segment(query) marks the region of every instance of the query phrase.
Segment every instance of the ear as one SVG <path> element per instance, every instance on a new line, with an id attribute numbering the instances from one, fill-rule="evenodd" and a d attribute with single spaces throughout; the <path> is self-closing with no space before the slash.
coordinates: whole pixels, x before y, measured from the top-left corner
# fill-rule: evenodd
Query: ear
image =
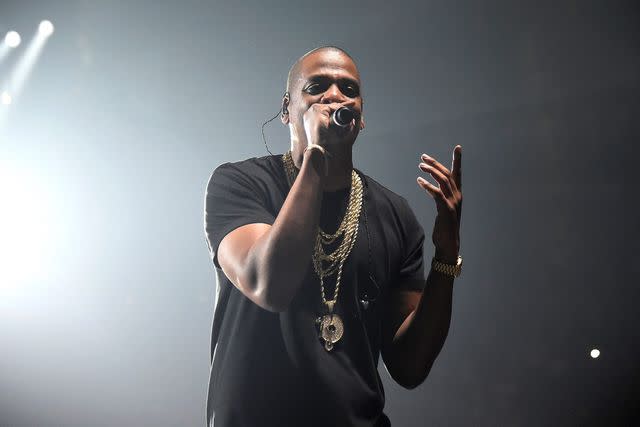
<path id="1" fill-rule="evenodd" d="M 286 125 L 289 123 L 289 113 L 288 109 L 290 102 L 290 96 L 288 91 L 284 93 L 282 100 L 281 110 L 280 114 L 281 122 Z"/>

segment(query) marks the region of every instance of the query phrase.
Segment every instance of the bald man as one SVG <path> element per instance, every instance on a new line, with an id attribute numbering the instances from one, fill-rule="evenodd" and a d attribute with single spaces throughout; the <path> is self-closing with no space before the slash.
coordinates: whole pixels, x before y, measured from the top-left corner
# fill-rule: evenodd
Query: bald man
<path id="1" fill-rule="evenodd" d="M 420 156 L 419 168 L 433 177 L 437 186 L 418 176 L 417 186 L 434 200 L 438 211 L 432 236 L 435 252 L 427 279 L 424 275 L 424 231 L 406 200 L 353 166 L 352 147 L 365 124 L 360 76 L 354 60 L 341 48 L 326 46 L 309 51 L 291 67 L 281 106 L 281 121 L 290 129 L 290 149 L 287 153 L 222 164 L 214 170 L 207 187 L 205 206 L 205 234 L 217 277 L 217 293 L 212 336 L 212 366 L 208 390 L 207 417 L 208 426 L 390 426 L 389 418 L 384 414 L 385 393 L 376 367 L 380 354 L 391 377 L 404 388 L 413 389 L 424 381 L 445 341 L 450 323 L 453 280 L 461 273 L 459 228 L 462 204 L 461 181 L 461 146 L 454 147 L 451 171 L 427 154 Z M 334 120 L 334 112 L 344 106 L 350 110 L 354 119 L 344 127 Z"/>

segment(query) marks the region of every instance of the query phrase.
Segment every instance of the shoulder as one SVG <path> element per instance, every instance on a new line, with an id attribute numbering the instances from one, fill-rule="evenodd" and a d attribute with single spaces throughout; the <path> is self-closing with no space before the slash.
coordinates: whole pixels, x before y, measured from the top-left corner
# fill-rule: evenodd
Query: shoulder
<path id="1" fill-rule="evenodd" d="M 358 169 L 357 170 L 360 175 L 364 177 L 365 187 L 365 191 L 369 192 L 371 198 L 379 208 L 386 209 L 397 212 L 403 216 L 412 212 L 406 198 L 392 190 L 373 178 Z"/>
<path id="2" fill-rule="evenodd" d="M 226 162 L 219 165 L 213 171 L 212 175 L 217 173 L 221 174 L 234 172 L 241 173 L 251 173 L 255 172 L 272 173 L 274 169 L 282 165 L 281 155 L 267 155 L 269 156 L 255 157 L 232 162 Z"/>
<path id="3" fill-rule="evenodd" d="M 373 204 L 379 221 L 383 224 L 384 229 L 398 236 L 403 241 L 406 237 L 413 234 L 420 235 L 424 233 L 423 228 L 411 207 L 406 198 L 385 186 L 376 180 L 358 170 L 361 175 L 364 175 L 365 183 L 365 192 L 369 192 L 365 199 Z"/>
<path id="4" fill-rule="evenodd" d="M 267 155 L 269 156 L 255 157 L 237 161 L 223 163 L 215 167 L 209 178 L 208 185 L 208 189 L 214 185 L 222 183 L 235 183 L 240 184 L 259 181 L 266 181 L 274 179 L 276 174 L 278 174 L 282 168 L 282 164 L 281 155 Z"/>

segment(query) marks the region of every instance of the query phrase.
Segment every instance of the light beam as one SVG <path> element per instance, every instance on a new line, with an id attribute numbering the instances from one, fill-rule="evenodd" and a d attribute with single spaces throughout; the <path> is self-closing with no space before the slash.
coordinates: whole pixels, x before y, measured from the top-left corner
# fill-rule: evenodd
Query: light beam
<path id="1" fill-rule="evenodd" d="M 12 102 L 15 102 L 18 98 L 24 85 L 40 55 L 43 48 L 50 36 L 54 32 L 53 24 L 49 21 L 42 21 L 39 26 L 38 30 L 30 42 L 26 50 L 16 64 L 9 78 L 7 88 L 7 92 L 11 93 Z M 8 109 L 4 109 L 0 111 L 0 128 L 2 128 L 6 119 Z M 9 35 L 8 32 L 5 42 Z"/>

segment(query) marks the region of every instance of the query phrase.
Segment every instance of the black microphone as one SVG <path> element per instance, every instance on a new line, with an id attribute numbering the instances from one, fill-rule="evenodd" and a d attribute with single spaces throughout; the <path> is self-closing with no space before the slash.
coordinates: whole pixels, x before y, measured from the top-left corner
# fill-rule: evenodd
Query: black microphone
<path id="1" fill-rule="evenodd" d="M 334 111 L 332 115 L 332 121 L 338 126 L 343 127 L 347 127 L 355 117 L 355 112 L 351 108 L 345 107 L 341 107 Z"/>

